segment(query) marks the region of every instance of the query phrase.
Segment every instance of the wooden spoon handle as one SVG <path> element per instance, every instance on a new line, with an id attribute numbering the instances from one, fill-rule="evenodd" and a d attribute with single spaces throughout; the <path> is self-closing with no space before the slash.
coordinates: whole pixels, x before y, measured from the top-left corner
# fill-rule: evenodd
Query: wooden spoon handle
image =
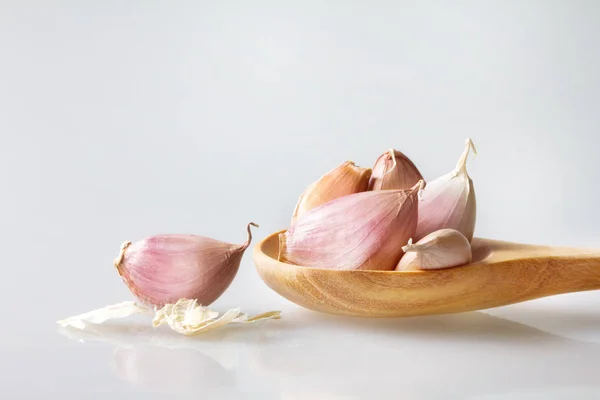
<path id="1" fill-rule="evenodd" d="M 479 299 L 471 303 L 469 294 L 457 295 L 457 308 L 471 309 L 496 307 L 553 295 L 600 289 L 600 257 L 594 255 L 586 256 L 571 256 L 538 256 L 495 262 L 485 266 L 474 264 L 466 267 L 461 271 L 464 275 L 463 279 L 472 283 L 468 292 L 479 291 Z"/>
<path id="2" fill-rule="evenodd" d="M 551 294 L 558 293 L 565 293 L 600 289 L 600 256 L 589 255 L 587 256 L 571 256 L 542 258 L 538 261 L 539 271 L 539 277 L 536 281 L 535 276 L 531 277 L 532 281 L 540 285 L 540 291 L 547 291 Z"/>
<path id="3" fill-rule="evenodd" d="M 529 245 L 481 239 L 474 239 L 473 244 L 474 263 L 465 267 L 465 271 L 460 271 L 460 266 L 456 271 L 472 277 L 475 281 L 485 282 L 490 292 L 499 291 L 498 296 L 521 295 L 534 298 L 563 293 L 600 289 L 600 251 L 596 249 L 585 249 Z"/>

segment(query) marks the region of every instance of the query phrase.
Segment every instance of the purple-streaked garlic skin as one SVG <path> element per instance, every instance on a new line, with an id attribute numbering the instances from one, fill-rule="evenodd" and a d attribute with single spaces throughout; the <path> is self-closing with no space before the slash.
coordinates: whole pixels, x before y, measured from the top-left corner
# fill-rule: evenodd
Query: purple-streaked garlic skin
<path id="1" fill-rule="evenodd" d="M 300 218 L 284 233 L 280 234 L 280 261 L 308 267 L 344 270 L 393 270 L 403 254 L 402 247 L 415 233 L 418 216 L 418 191 L 421 185 L 410 190 L 382 191 L 363 192 L 339 198 L 307 212 Z"/>
<path id="2" fill-rule="evenodd" d="M 469 151 L 473 146 L 472 141 L 468 139 L 463 153 L 454 171 L 444 175 L 428 183 L 422 194 L 422 198 L 419 202 L 419 219 L 416 234 L 414 240 L 418 241 L 430 233 L 446 228 L 459 230 L 470 242 L 473 238 L 476 221 L 476 200 L 473 182 L 466 171 L 466 162 Z"/>
<path id="3" fill-rule="evenodd" d="M 377 160 L 374 166 L 369 183 L 369 190 L 406 190 L 411 188 L 420 181 L 424 179 L 415 164 L 403 153 L 394 149 L 390 149 L 389 151 L 381 155 Z"/>
<path id="4" fill-rule="evenodd" d="M 122 259 L 117 268 L 124 282 L 135 296 L 145 304 L 161 307 L 168 303 L 174 303 L 181 298 L 195 299 L 201 304 L 207 306 L 216 300 L 230 285 L 237 273 L 243 255 L 251 240 L 250 230 L 248 226 L 249 240 L 243 245 L 230 244 L 201 236 L 177 234 L 152 236 L 133 243 L 126 248 Z"/>
<path id="5" fill-rule="evenodd" d="M 372 172 L 370 168 L 364 168 L 356 166 L 352 161 L 346 161 L 325 174 L 318 180 L 309 185 L 300 197 L 293 212 L 292 223 L 306 212 L 321 205 L 338 198 L 348 195 L 365 191 L 368 189 L 369 181 Z"/>

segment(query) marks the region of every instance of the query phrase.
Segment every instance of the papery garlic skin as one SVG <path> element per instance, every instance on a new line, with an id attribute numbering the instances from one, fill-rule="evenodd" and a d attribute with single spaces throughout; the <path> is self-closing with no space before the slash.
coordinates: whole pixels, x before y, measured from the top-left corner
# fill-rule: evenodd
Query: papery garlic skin
<path id="1" fill-rule="evenodd" d="M 418 216 L 418 193 L 425 183 L 421 181 L 410 190 L 382 191 L 370 191 L 346 196 L 329 202 L 306 213 L 300 218 L 285 232 L 280 235 L 279 260 L 285 262 L 308 267 L 345 270 L 393 270 L 403 253 L 401 244 L 407 242 L 415 233 Z"/>
<path id="2" fill-rule="evenodd" d="M 391 149 L 379 157 L 374 165 L 372 174 L 369 183 L 369 190 L 405 190 L 414 186 L 418 181 L 423 180 L 421 173 L 412 161 L 404 153 Z"/>
<path id="3" fill-rule="evenodd" d="M 120 303 L 108 306 L 78 315 L 57 321 L 58 324 L 63 327 L 72 327 L 78 329 L 83 330 L 90 324 L 101 324 L 109 320 L 124 318 L 136 314 L 151 313 L 151 310 L 132 301 L 125 301 Z"/>
<path id="4" fill-rule="evenodd" d="M 346 161 L 324 175 L 318 180 L 309 185 L 303 193 L 297 203 L 292 218 L 292 223 L 306 212 L 330 201 L 348 195 L 363 192 L 368 189 L 369 180 L 372 172 L 370 168 L 364 168 L 356 166 L 352 161 Z"/>
<path id="5" fill-rule="evenodd" d="M 247 242 L 241 245 L 232 244 L 196 235 L 173 234 L 152 236 L 130 244 L 125 243 L 115 265 L 124 282 L 138 299 L 146 304 L 160 307 L 170 303 L 174 303 L 183 298 L 196 300 L 205 307 L 215 301 L 229 286 L 237 273 L 244 252 L 251 242 L 252 237 L 250 226 L 259 226 L 251 222 L 247 227 L 248 237 Z"/>
<path id="6" fill-rule="evenodd" d="M 408 271 L 449 268 L 470 263 L 472 260 L 472 251 L 470 243 L 464 235 L 457 230 L 449 229 L 442 229 L 428 235 L 415 244 L 410 240 L 408 244 L 402 248 L 405 253 L 396 267 L 396 271 Z"/>
<path id="7" fill-rule="evenodd" d="M 163 324 L 168 324 L 171 328 L 177 332 L 188 336 L 195 335 L 209 331 L 230 323 L 241 323 L 246 324 L 267 319 L 280 319 L 281 311 L 272 311 L 249 317 L 245 314 L 241 313 L 239 309 L 232 309 L 219 316 L 219 313 L 197 304 L 196 300 L 180 299 L 177 303 L 165 305 L 162 309 L 156 311 L 153 321 L 153 326 L 157 327 Z"/>
<path id="8" fill-rule="evenodd" d="M 466 167 L 468 154 L 471 148 L 476 153 L 472 140 L 467 138 L 465 148 L 454 170 L 428 183 L 422 193 L 422 197 L 419 203 L 419 218 L 415 240 L 418 241 L 427 235 L 438 230 L 448 228 L 460 231 L 470 242 L 474 234 L 476 219 L 476 198 L 472 179 L 468 175 Z"/>
<path id="9" fill-rule="evenodd" d="M 136 314 L 154 315 L 151 325 L 155 328 L 163 324 L 167 324 L 174 330 L 185 335 L 195 335 L 212 330 L 229 323 L 248 324 L 267 319 L 281 319 L 281 311 L 271 311 L 258 314 L 250 317 L 237 309 L 232 309 L 221 315 L 217 312 L 199 304 L 196 299 L 182 299 L 173 304 L 166 304 L 161 308 L 152 308 L 129 301 L 122 302 L 61 320 L 56 322 L 63 328 L 73 328 L 85 331 L 90 325 L 99 325 L 111 320 L 124 318 Z"/>

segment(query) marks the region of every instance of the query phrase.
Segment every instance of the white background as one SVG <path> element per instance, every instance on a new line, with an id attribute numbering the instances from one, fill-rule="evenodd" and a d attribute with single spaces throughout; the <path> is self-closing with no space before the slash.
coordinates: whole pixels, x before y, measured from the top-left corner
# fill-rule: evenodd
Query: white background
<path id="1" fill-rule="evenodd" d="M 593 1 L 402 2 L 240 1 L 4 1 L 0 3 L 0 236 L 3 275 L 0 281 L 0 392 L 3 398 L 40 398 L 45 393 L 59 393 L 65 398 L 196 398 L 321 399 L 396 398 L 556 399 L 600 397 L 597 368 L 600 357 L 600 296 L 594 292 L 566 295 L 483 312 L 396 320 L 365 320 L 326 316 L 305 310 L 277 296 L 260 281 L 248 250 L 234 284 L 213 306 L 219 310 L 237 306 L 250 313 L 281 308 L 284 320 L 185 340 L 162 330 L 137 332 L 146 320 L 105 331 L 103 337 L 61 336 L 56 319 L 132 298 L 111 265 L 121 242 L 160 233 L 196 233 L 239 244 L 245 240 L 245 223 L 257 221 L 256 241 L 286 226 L 297 198 L 306 185 L 347 158 L 369 167 L 380 153 L 393 146 L 409 155 L 429 180 L 453 169 L 467 136 L 474 140 L 480 155 L 468 163 L 478 199 L 477 236 L 533 243 L 600 247 L 600 145 L 600 3 Z"/>

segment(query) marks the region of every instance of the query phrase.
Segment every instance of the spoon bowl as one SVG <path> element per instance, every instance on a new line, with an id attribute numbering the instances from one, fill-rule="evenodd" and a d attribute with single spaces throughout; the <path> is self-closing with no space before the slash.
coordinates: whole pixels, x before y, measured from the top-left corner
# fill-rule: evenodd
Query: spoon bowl
<path id="1" fill-rule="evenodd" d="M 366 317 L 399 317 L 463 312 L 497 307 L 558 294 L 600 289 L 600 250 L 529 245 L 478 238 L 472 240 L 473 262 L 463 266 L 437 270 L 417 271 L 342 270 L 313 268 L 278 262 L 279 231 L 267 237 L 254 248 L 254 259 L 258 273 L 266 284 L 277 293 L 291 301 L 306 308 L 326 313 Z"/>

